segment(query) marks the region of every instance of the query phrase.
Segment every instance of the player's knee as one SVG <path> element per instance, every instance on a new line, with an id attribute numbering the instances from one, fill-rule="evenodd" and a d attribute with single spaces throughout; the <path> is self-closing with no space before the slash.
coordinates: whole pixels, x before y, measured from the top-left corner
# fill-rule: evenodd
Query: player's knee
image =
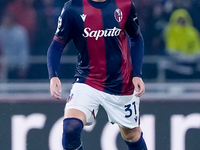
<path id="1" fill-rule="evenodd" d="M 80 136 L 81 136 L 81 132 L 83 128 L 83 124 L 82 121 L 76 118 L 66 118 L 65 120 L 64 118 L 63 125 L 63 133 L 62 144 L 64 149 L 75 149 L 79 147 L 80 147 L 81 143 Z"/>
<path id="2" fill-rule="evenodd" d="M 134 142 L 138 141 L 140 138 L 142 133 L 139 127 L 137 128 L 136 128 L 130 131 L 131 132 L 125 132 L 127 133 L 123 134 L 123 138 L 125 141 Z"/>
<path id="3" fill-rule="evenodd" d="M 143 133 L 141 133 L 139 140 L 135 141 L 136 142 L 130 141 L 125 141 L 125 142 L 127 145 L 129 150 L 137 150 L 135 149 L 140 150 L 147 150 L 146 142 L 145 141 L 143 137 Z"/>
<path id="4" fill-rule="evenodd" d="M 124 140 L 131 142 L 135 142 L 139 140 L 141 136 L 142 135 L 138 133 L 134 133 L 136 134 L 133 134 L 129 136 L 125 136 Z"/>

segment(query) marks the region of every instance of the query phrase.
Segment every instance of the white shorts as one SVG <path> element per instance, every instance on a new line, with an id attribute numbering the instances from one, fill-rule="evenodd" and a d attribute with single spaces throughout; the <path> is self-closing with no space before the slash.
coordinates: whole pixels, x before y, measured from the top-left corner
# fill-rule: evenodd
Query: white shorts
<path id="1" fill-rule="evenodd" d="M 66 103 L 65 110 L 72 109 L 77 109 L 85 113 L 87 121 L 87 125 L 91 125 L 95 120 L 95 118 L 98 112 L 99 106 L 100 104 L 104 108 L 108 116 L 108 118 L 111 123 L 115 123 L 119 125 L 119 126 L 126 127 L 131 129 L 137 127 L 139 124 L 139 105 L 140 101 L 139 97 L 135 97 L 136 92 L 132 95 L 125 96 L 113 95 L 97 90 L 88 85 L 81 83 L 75 83 L 72 88 L 69 96 Z"/>

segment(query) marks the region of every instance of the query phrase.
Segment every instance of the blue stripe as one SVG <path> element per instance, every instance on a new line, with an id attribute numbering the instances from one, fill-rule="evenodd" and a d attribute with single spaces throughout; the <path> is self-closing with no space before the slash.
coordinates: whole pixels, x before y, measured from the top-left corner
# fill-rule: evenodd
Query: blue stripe
<path id="1" fill-rule="evenodd" d="M 111 89 L 112 90 L 112 94 L 121 94 L 122 90 L 122 81 L 121 68 L 121 64 L 122 60 L 121 51 L 119 47 L 119 42 L 117 37 L 105 37 L 105 43 L 107 67 L 107 78 L 105 82 L 105 86 L 104 91 L 110 93 Z M 114 27 L 119 28 L 119 23 L 115 20 L 114 16 L 114 12 L 117 8 L 116 2 L 110 1 L 110 3 L 106 8 L 102 9 L 103 22 L 104 26 L 104 30 L 107 29 L 111 29 Z"/>
<path id="2" fill-rule="evenodd" d="M 76 47 L 78 51 L 78 63 L 76 69 L 75 79 L 79 78 L 80 80 L 76 82 L 86 83 L 85 82 L 85 81 L 89 73 L 89 57 L 87 47 L 87 40 L 82 36 L 84 28 L 84 23 L 79 14 L 83 14 L 83 1 L 77 0 L 73 0 L 74 7 L 75 8 L 73 9 L 80 13 L 77 13 L 77 14 L 74 21 L 74 33 L 73 40 Z M 80 33 L 81 31 L 81 35 Z"/>

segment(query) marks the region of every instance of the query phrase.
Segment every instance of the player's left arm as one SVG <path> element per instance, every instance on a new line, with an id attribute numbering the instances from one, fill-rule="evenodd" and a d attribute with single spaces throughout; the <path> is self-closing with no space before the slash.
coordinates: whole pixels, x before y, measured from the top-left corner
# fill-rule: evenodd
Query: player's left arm
<path id="1" fill-rule="evenodd" d="M 133 77 L 132 81 L 137 92 L 136 96 L 140 97 L 141 96 L 143 95 L 145 91 L 145 87 L 144 83 L 142 79 L 142 69 L 144 50 L 144 42 L 143 37 L 140 31 L 138 19 L 137 17 L 135 5 L 132 3 L 131 5 L 129 17 L 128 18 L 125 27 L 125 29 L 129 36 L 131 46 L 130 51 L 131 58 L 133 70 Z"/>

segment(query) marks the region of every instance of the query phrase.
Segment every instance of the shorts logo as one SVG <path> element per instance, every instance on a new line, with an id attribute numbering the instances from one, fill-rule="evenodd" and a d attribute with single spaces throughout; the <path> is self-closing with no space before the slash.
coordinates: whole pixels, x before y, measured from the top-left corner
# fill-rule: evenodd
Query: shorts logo
<path id="1" fill-rule="evenodd" d="M 135 122 L 137 122 L 137 116 L 134 118 Z"/>
<path id="2" fill-rule="evenodd" d="M 72 99 L 74 94 L 72 94 L 74 93 L 70 94 L 66 101 L 66 103 L 69 103 Z"/>
<path id="3" fill-rule="evenodd" d="M 114 16 L 117 22 L 121 22 L 123 17 L 122 11 L 120 9 L 116 9 L 114 13 Z"/>

